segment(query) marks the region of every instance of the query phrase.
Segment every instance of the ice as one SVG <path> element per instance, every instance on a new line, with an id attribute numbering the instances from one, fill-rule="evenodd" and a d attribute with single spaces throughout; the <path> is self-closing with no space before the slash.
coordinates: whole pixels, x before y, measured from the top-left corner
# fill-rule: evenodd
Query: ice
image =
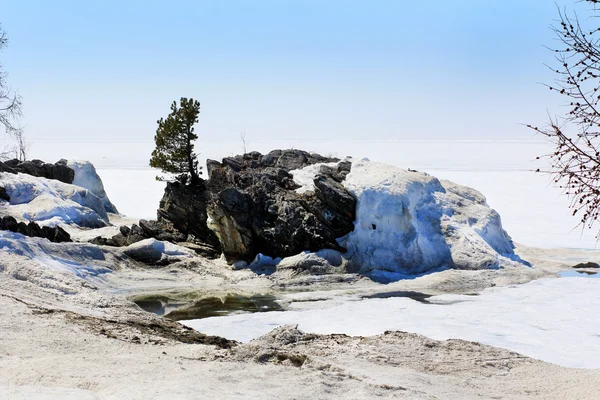
<path id="1" fill-rule="evenodd" d="M 106 212 L 113 213 L 118 213 L 117 209 L 110 201 L 104 189 L 104 186 L 102 181 L 98 175 L 93 164 L 88 161 L 69 161 L 67 165 L 70 168 L 74 170 L 75 174 L 73 184 L 87 189 L 101 200 Z"/>
<path id="2" fill-rule="evenodd" d="M 0 206 L 0 215 L 11 215 L 20 220 L 40 222 L 44 225 L 73 224 L 84 227 L 101 227 L 109 224 L 108 216 L 102 200 L 87 189 L 74 185 L 64 183 L 57 180 L 42 178 L 24 174 L 0 173 L 0 186 L 4 187 L 10 197 L 10 204 L 3 202 Z"/>
<path id="3" fill-rule="evenodd" d="M 365 160 L 353 160 L 351 171 L 343 183 L 358 199 L 354 231 L 339 240 L 340 244 L 348 249 L 346 257 L 366 271 L 371 270 L 383 270 L 396 273 L 417 274 L 433 269 L 458 267 L 464 269 L 497 268 L 514 264 L 515 256 L 511 239 L 501 226 L 500 215 L 487 206 L 484 196 L 475 190 L 446 181 L 441 182 L 428 174 Z"/>
<path id="4" fill-rule="evenodd" d="M 291 311 L 245 314 L 185 321 L 185 324 L 206 334 L 217 335 L 245 342 L 267 333 L 278 326 L 297 323 L 299 329 L 308 332 L 323 334 L 342 333 L 350 335 L 370 335 L 381 334 L 387 330 L 397 330 L 419 333 L 438 340 L 457 338 L 509 349 L 531 357 L 569 367 L 582 368 L 600 368 L 600 337 L 598 333 L 597 311 L 600 306 L 600 279 L 564 278 L 550 278 L 531 282 L 523 285 L 487 289 L 478 296 L 458 295 L 443 295 L 429 298 L 430 304 L 425 304 L 406 298 L 373 299 L 358 301 L 347 301 L 328 308 L 318 309 L 300 309 Z"/>

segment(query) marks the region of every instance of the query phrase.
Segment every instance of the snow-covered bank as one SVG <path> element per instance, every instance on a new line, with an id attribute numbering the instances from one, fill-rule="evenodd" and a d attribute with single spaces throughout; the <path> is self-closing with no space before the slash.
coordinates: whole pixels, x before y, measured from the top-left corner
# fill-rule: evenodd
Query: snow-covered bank
<path id="1" fill-rule="evenodd" d="M 341 333 L 364 336 L 380 334 L 388 330 L 397 330 L 418 333 L 437 340 L 456 338 L 479 342 L 512 350 L 531 357 L 564 366 L 580 368 L 600 368 L 600 342 L 597 313 L 600 306 L 600 279 L 561 278 L 537 280 L 523 285 L 488 289 L 477 296 L 451 294 L 431 297 L 424 303 L 407 298 L 370 299 L 357 301 L 349 301 L 324 309 L 306 309 L 301 302 L 291 311 L 236 315 L 224 317 L 215 317 L 184 322 L 189 326 L 202 332 L 223 336 L 242 341 L 248 341 L 267 333 L 277 326 L 295 324 L 303 331 L 324 334 Z"/>

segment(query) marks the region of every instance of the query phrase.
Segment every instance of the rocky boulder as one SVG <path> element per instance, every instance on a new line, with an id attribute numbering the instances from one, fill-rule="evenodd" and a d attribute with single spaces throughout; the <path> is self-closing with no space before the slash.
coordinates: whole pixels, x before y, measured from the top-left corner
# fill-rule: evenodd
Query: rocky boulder
<path id="1" fill-rule="evenodd" d="M 0 230 L 7 230 L 13 232 L 19 233 L 26 236 L 45 238 L 53 242 L 71 242 L 70 235 L 63 229 L 59 226 L 49 227 L 51 226 L 39 226 L 36 222 L 30 221 L 29 223 L 19 222 L 12 216 L 3 216 L 0 220 Z"/>
<path id="2" fill-rule="evenodd" d="M 0 199 L 6 201 L 10 201 L 10 197 L 7 192 L 5 188 L 4 187 L 0 187 Z"/>
<path id="3" fill-rule="evenodd" d="M 350 165 L 333 158 L 329 158 L 299 150 L 275 150 L 265 155 L 255 152 L 223 159 L 220 163 L 213 160 L 206 162 L 209 178 L 206 185 L 209 200 L 207 204 L 208 226 L 217 236 L 224 255 L 229 262 L 250 261 L 259 253 L 274 257 L 287 257 L 306 250 L 317 251 L 326 248 L 345 251 L 336 240 L 352 231 L 355 217 L 356 198 L 339 183 L 349 171 Z M 313 179 L 314 190 L 300 191 L 301 186 L 294 181 L 293 171 L 319 163 L 328 163 L 327 168 L 318 169 Z"/>
<path id="4" fill-rule="evenodd" d="M 178 182 L 169 182 L 166 187 L 164 195 L 160 202 L 159 208 L 157 212 L 157 220 L 160 225 L 170 227 L 186 236 L 191 236 L 191 241 L 203 243 L 214 248 L 220 249 L 219 240 L 213 232 L 208 228 L 207 223 L 208 218 L 207 211 L 207 206 L 210 201 L 210 194 L 206 191 L 205 181 L 201 180 L 198 183 L 187 185 L 182 184 Z"/>

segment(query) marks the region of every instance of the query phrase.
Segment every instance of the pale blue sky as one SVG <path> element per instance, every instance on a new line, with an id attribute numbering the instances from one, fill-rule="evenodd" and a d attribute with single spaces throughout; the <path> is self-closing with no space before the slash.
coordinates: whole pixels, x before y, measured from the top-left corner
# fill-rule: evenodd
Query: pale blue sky
<path id="1" fill-rule="evenodd" d="M 153 140 L 157 118 L 168 114 L 170 102 L 182 96 L 198 98 L 203 106 L 197 131 L 202 137 L 236 139 L 244 129 L 249 140 L 281 138 L 332 139 L 531 139 L 532 135 L 519 123 L 544 122 L 547 109 L 556 109 L 559 100 L 537 83 L 554 78 L 543 64 L 552 60 L 552 54 L 542 47 L 554 43 L 549 26 L 556 17 L 555 3 L 548 0 L 364 1 L 101 1 L 0 0 L 0 21 L 11 39 L 8 49 L 0 56 L 10 74 L 9 81 L 23 96 L 27 134 L 31 140 Z"/>

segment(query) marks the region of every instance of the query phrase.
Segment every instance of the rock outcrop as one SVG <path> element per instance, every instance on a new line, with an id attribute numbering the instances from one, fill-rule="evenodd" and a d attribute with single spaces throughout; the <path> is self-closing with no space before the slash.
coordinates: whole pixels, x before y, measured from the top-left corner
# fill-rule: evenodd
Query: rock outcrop
<path id="1" fill-rule="evenodd" d="M 53 242 L 71 242 L 70 235 L 63 229 L 59 226 L 49 227 L 51 226 L 40 226 L 31 220 L 29 223 L 19 222 L 12 216 L 3 216 L 0 220 L 0 230 L 7 230 L 13 232 L 19 233 L 26 236 L 45 238 Z"/>
<path id="2" fill-rule="evenodd" d="M 19 173 L 23 173 L 37 177 L 43 177 L 49 179 L 54 179 L 69 184 L 73 183 L 75 175 L 75 171 L 67 166 L 66 160 L 61 160 L 54 164 L 44 162 L 40 160 L 20 161 L 15 159 L 3 162 L 0 162 L 0 172 Z"/>
<path id="3" fill-rule="evenodd" d="M 352 231 L 356 205 L 356 199 L 341 183 L 350 170 L 350 163 L 298 150 L 276 150 L 264 155 L 257 152 L 226 158 L 221 161 L 207 160 L 208 181 L 203 180 L 194 185 L 183 185 L 179 183 L 168 183 L 158 211 L 158 223 L 169 223 L 177 230 L 192 237 L 194 243 L 217 249 L 223 253 L 228 262 L 251 261 L 260 253 L 274 257 L 290 256 L 306 250 L 315 251 L 327 248 L 345 251 L 335 239 Z M 300 185 L 294 181 L 293 171 L 321 163 L 328 163 L 315 168 L 313 176 L 308 177 L 315 190 L 302 191 Z"/>
<path id="4" fill-rule="evenodd" d="M 207 206 L 210 201 L 210 195 L 207 191 L 204 179 L 197 183 L 188 185 L 182 184 L 178 182 L 169 182 L 166 187 L 164 195 L 160 202 L 159 208 L 157 212 L 157 220 L 160 225 L 180 232 L 186 236 L 191 236 L 191 241 L 197 241 L 219 249 L 220 247 L 218 237 L 207 227 Z"/>
<path id="5" fill-rule="evenodd" d="M 159 241 L 174 243 L 192 250 L 198 254 L 211 259 L 218 258 L 221 253 L 220 248 L 206 244 L 196 242 L 193 238 L 180 232 L 167 223 L 155 221 L 150 221 L 142 219 L 139 223 L 128 226 L 119 226 L 119 233 L 109 238 L 99 236 L 91 240 L 90 243 L 98 245 L 102 245 L 118 247 L 129 246 L 144 240 L 151 239 L 155 239 Z"/>
<path id="6" fill-rule="evenodd" d="M 259 253 L 274 257 L 287 257 L 306 250 L 317 251 L 326 248 L 345 251 L 335 240 L 352 231 L 356 205 L 355 197 L 339 183 L 349 171 L 351 164 L 299 150 L 275 150 L 265 155 L 255 152 L 223 159 L 221 163 L 211 160 L 207 162 L 209 179 L 206 185 L 210 198 L 207 208 L 209 220 L 208 226 L 217 236 L 224 255 L 229 262 L 250 261 Z M 317 170 L 313 179 L 314 191 L 298 191 L 302 187 L 294 181 L 293 171 L 319 163 L 330 163 Z"/>
<path id="7" fill-rule="evenodd" d="M 381 279 L 395 279 L 403 274 L 409 276 L 443 268 L 472 269 L 489 269 L 526 264 L 515 255 L 513 242 L 502 227 L 499 215 L 487 205 L 484 197 L 473 189 L 437 179 L 427 174 L 363 160 L 350 159 L 342 161 L 297 150 L 276 150 L 264 155 L 256 152 L 225 158 L 221 161 L 207 160 L 208 179 L 195 186 L 168 184 L 159 212 L 159 220 L 171 222 L 176 229 L 194 236 L 198 242 L 217 244 L 228 262 L 251 261 L 259 254 L 277 259 L 296 255 L 305 251 L 315 252 L 327 249 L 342 252 L 350 270 L 372 275 L 377 270 Z"/>

